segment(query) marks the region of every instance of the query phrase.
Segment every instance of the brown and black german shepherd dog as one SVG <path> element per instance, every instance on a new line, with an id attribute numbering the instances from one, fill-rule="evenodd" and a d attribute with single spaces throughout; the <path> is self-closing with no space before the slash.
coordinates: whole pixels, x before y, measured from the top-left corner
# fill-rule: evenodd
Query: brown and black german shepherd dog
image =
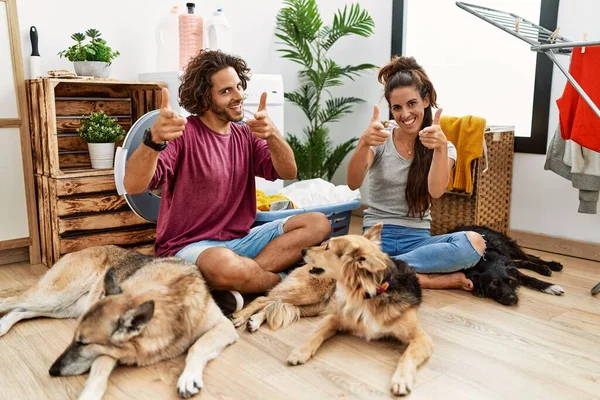
<path id="1" fill-rule="evenodd" d="M 0 299 L 0 313 L 6 313 L 0 321 L 0 336 L 4 334 L 18 321 L 36 317 L 65 318 L 79 318 L 72 342 L 48 370 L 52 376 L 78 375 L 91 372 L 79 399 L 101 399 L 106 390 L 109 376 L 117 363 L 143 366 L 179 356 L 187 351 L 185 367 L 176 385 L 180 396 L 186 398 L 198 393 L 203 386 L 203 372 L 205 365 L 239 338 L 231 321 L 226 318 L 213 300 L 204 280 L 195 265 L 178 258 L 154 258 L 115 246 L 100 246 L 67 254 L 46 273 L 37 284 L 18 296 Z"/>

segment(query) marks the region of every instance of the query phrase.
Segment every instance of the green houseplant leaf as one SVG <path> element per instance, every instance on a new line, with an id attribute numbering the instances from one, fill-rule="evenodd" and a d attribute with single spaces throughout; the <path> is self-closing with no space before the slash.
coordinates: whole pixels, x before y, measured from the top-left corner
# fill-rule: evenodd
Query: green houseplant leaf
<path id="1" fill-rule="evenodd" d="M 287 139 L 294 153 L 298 169 L 298 179 L 322 178 L 330 180 L 348 153 L 354 149 L 358 140 L 354 138 L 334 147 L 331 141 L 329 124 L 340 121 L 343 116 L 352 112 L 353 106 L 365 102 L 357 97 L 333 97 L 328 89 L 343 85 L 345 79 L 353 80 L 366 71 L 377 68 L 376 65 L 365 63 L 354 65 L 341 66 L 327 55 L 328 50 L 340 39 L 345 36 L 355 35 L 367 37 L 373 33 L 374 23 L 370 14 L 356 3 L 337 11 L 331 26 L 324 25 L 315 0 L 285 0 L 277 16 L 276 33 L 282 56 L 300 65 L 299 77 L 302 85 L 297 89 L 284 94 L 285 99 L 297 105 L 303 112 L 309 123 L 302 129 L 302 136 L 287 132 Z"/>
<path id="2" fill-rule="evenodd" d="M 331 48 L 340 38 L 353 34 L 365 37 L 367 37 L 373 34 L 374 23 L 371 17 L 366 10 L 361 10 L 359 4 L 352 4 L 349 11 L 346 5 L 343 10 L 339 10 L 334 17 L 333 23 L 331 27 L 324 30 L 323 35 L 323 47 L 327 50 Z"/>
<path id="3" fill-rule="evenodd" d="M 109 46 L 108 46 L 105 40 L 100 38 L 101 34 L 97 29 L 89 29 L 84 33 L 75 33 L 70 37 L 77 43 L 58 53 L 59 56 L 66 58 L 71 62 L 80 61 L 95 61 L 110 63 L 121 54 L 117 51 L 115 51 Z M 86 37 L 90 39 L 89 43 L 83 43 Z"/>
<path id="4" fill-rule="evenodd" d="M 87 143 L 113 143 L 123 138 L 126 132 L 116 119 L 105 114 L 103 110 L 95 113 L 91 113 L 87 119 L 82 119 L 82 123 L 80 128 L 77 131 L 80 137 Z"/>

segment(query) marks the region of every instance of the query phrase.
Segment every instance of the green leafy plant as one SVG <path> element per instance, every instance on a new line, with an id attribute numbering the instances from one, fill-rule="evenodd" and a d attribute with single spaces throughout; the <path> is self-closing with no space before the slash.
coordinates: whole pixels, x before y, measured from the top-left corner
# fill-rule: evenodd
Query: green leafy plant
<path id="1" fill-rule="evenodd" d="M 64 57 L 73 62 L 78 61 L 97 61 L 110 63 L 121 54 L 117 51 L 113 51 L 111 47 L 107 45 L 105 40 L 100 37 L 101 33 L 95 29 L 89 29 L 84 33 L 75 33 L 70 37 L 77 43 L 58 53 L 59 57 Z M 89 43 L 83 43 L 87 36 L 90 40 Z"/>
<path id="2" fill-rule="evenodd" d="M 91 113 L 88 119 L 83 119 L 81 127 L 77 131 L 80 137 L 87 143 L 113 143 L 123 138 L 126 133 L 122 126 L 118 124 L 117 120 L 105 114 L 103 110 L 95 113 Z"/>
<path id="3" fill-rule="evenodd" d="M 353 138 L 333 148 L 327 124 L 338 121 L 342 116 L 351 112 L 354 105 L 365 101 L 356 97 L 333 97 L 329 91 L 331 87 L 342 86 L 344 77 L 352 80 L 364 72 L 378 67 L 369 63 L 341 66 L 326 54 L 341 37 L 352 35 L 368 37 L 373 33 L 374 23 L 372 17 L 357 4 L 346 6 L 335 14 L 332 25 L 324 25 L 315 0 L 284 0 L 284 6 L 277 15 L 276 36 L 286 48 L 278 49 L 284 57 L 303 66 L 299 73 L 301 84 L 300 88 L 294 91 L 285 93 L 285 98 L 300 107 L 309 122 L 303 129 L 304 138 L 288 133 L 288 141 L 294 152 L 298 168 L 298 179 L 322 178 L 330 180 L 347 154 L 355 148 L 358 138 Z"/>

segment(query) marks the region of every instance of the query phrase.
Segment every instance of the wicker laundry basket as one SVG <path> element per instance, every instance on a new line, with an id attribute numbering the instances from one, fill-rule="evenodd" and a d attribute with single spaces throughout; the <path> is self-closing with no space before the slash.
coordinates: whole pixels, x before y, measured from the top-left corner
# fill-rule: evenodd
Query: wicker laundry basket
<path id="1" fill-rule="evenodd" d="M 488 127 L 491 129 L 485 133 L 488 157 L 488 167 L 487 172 L 485 156 L 473 161 L 474 187 L 473 193 L 469 195 L 462 193 L 447 192 L 440 198 L 433 201 L 431 212 L 432 219 L 431 230 L 432 235 L 445 233 L 456 226 L 471 224 L 484 225 L 509 235 L 509 229 L 512 175 L 514 154 L 514 129 L 506 127 Z"/>

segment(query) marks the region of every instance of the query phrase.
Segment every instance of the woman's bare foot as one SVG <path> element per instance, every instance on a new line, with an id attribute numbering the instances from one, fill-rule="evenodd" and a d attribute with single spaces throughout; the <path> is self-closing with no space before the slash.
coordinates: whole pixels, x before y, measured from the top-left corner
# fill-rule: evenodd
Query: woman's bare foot
<path id="1" fill-rule="evenodd" d="M 427 289 L 461 289 L 467 291 L 473 291 L 473 284 L 471 280 L 467 278 L 465 274 L 461 272 L 453 272 L 455 273 L 441 274 L 417 274 L 421 287 Z"/>

